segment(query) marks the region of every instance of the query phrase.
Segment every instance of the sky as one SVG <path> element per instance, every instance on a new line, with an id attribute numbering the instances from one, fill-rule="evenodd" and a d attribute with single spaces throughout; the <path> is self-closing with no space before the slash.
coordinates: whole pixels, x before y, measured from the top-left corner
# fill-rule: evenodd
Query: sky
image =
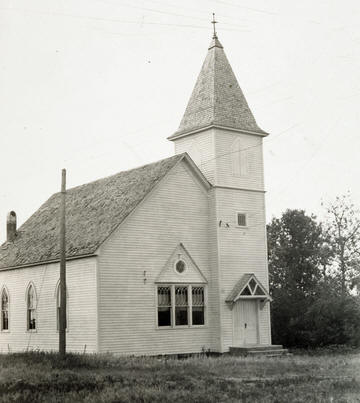
<path id="1" fill-rule="evenodd" d="M 173 155 L 175 146 L 165 138 L 177 130 L 212 37 L 211 14 L 216 13 L 218 36 L 259 126 L 270 134 L 264 141 L 265 176 L 267 220 L 279 215 L 288 208 L 300 208 L 322 217 L 324 209 L 321 204 L 349 191 L 355 204 L 360 206 L 360 135 L 359 131 L 360 73 L 360 2 L 349 0 L 316 1 L 260 0 L 172 0 L 0 0 L 0 235 L 0 241 L 5 241 L 6 213 L 16 210 L 19 226 L 54 193 L 60 190 L 61 168 L 67 168 L 67 186 L 71 187 Z"/>

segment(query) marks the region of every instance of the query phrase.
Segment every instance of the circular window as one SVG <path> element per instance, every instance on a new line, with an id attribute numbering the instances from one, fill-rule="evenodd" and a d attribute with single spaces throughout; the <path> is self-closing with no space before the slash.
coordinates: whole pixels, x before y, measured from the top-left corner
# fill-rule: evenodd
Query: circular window
<path id="1" fill-rule="evenodd" d="M 185 271 L 186 267 L 185 262 L 181 260 L 177 261 L 177 262 L 175 266 L 175 269 L 177 273 L 181 274 Z"/>

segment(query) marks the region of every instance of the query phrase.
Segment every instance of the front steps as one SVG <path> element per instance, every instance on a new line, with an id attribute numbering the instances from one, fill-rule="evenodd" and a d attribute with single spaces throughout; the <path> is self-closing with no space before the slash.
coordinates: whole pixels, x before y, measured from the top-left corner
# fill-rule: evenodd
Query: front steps
<path id="1" fill-rule="evenodd" d="M 260 345 L 247 345 L 249 346 L 235 347 L 230 347 L 229 354 L 235 356 L 268 356 L 272 357 L 285 355 L 289 355 L 288 349 L 284 349 L 282 345 L 270 345 L 266 346 Z"/>

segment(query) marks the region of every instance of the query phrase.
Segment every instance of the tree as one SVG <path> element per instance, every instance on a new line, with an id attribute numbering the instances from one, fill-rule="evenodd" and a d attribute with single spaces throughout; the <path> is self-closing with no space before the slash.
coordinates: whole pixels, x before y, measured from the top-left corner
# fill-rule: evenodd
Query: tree
<path id="1" fill-rule="evenodd" d="M 303 210 L 288 210 L 279 218 L 273 218 L 267 228 L 268 238 L 268 252 L 270 287 L 270 291 L 274 299 L 272 306 L 272 321 L 274 341 L 287 345 L 306 345 L 311 344 L 310 330 L 307 326 L 306 313 L 316 299 L 319 283 L 323 276 L 324 269 L 330 260 L 331 251 L 327 246 L 326 238 L 321 224 L 317 222 L 315 216 L 307 216 Z"/>
<path id="2" fill-rule="evenodd" d="M 334 276 L 339 280 L 341 290 L 341 294 L 344 299 L 348 290 L 352 290 L 357 289 L 360 282 L 360 212 L 355 207 L 350 198 L 350 193 L 342 196 L 336 197 L 335 201 L 327 205 L 326 231 L 332 250 L 334 258 L 332 267 Z"/>

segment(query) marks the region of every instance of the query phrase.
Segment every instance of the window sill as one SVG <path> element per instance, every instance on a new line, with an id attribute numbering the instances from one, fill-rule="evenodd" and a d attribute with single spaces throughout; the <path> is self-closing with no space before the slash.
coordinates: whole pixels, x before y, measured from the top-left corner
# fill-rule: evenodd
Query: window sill
<path id="1" fill-rule="evenodd" d="M 243 226 L 235 225 L 235 228 L 242 229 L 249 229 L 249 226 Z"/>
<path id="2" fill-rule="evenodd" d="M 176 330 L 191 329 L 204 328 L 208 328 L 208 326 L 206 325 L 182 325 L 180 326 L 173 326 L 175 327 L 169 326 L 160 326 L 162 327 L 157 326 L 156 329 L 157 330 Z"/>
<path id="3" fill-rule="evenodd" d="M 10 330 L 1 330 L 1 333 L 10 333 Z"/>
<path id="4" fill-rule="evenodd" d="M 27 329 L 26 332 L 29 333 L 37 333 L 37 329 Z"/>

